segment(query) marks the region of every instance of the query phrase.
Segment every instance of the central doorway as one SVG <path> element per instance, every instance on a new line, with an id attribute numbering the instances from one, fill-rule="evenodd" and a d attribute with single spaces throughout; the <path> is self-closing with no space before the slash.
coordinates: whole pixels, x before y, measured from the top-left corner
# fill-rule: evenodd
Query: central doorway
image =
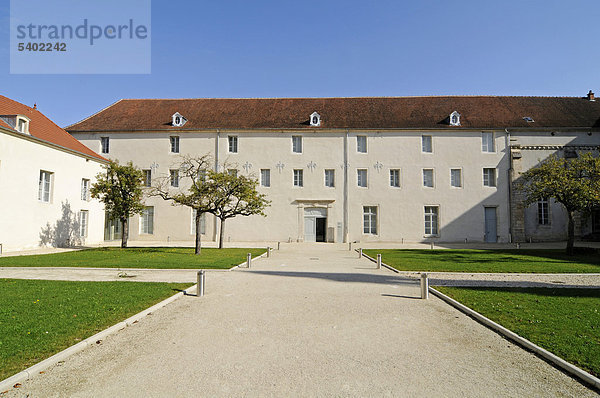
<path id="1" fill-rule="evenodd" d="M 304 242 L 326 242 L 327 208 L 304 208 Z"/>

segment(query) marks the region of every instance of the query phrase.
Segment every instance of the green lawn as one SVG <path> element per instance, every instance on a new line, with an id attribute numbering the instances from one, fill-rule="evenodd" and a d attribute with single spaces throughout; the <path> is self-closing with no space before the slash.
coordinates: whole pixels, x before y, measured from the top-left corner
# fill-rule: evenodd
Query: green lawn
<path id="1" fill-rule="evenodd" d="M 252 253 L 253 257 L 266 253 L 266 249 L 228 248 L 221 249 L 211 248 L 203 248 L 200 255 L 195 256 L 193 248 L 167 248 L 163 247 L 153 248 L 129 248 L 125 249 L 110 247 L 52 254 L 8 257 L 0 258 L 0 267 L 79 267 L 108 268 L 141 268 L 164 269 L 223 269 L 230 268 L 246 261 L 247 253 Z"/>
<path id="2" fill-rule="evenodd" d="M 400 249 L 364 249 L 363 252 L 374 258 L 380 253 L 383 262 L 399 270 L 405 271 L 450 272 L 491 272 L 514 273 L 600 273 L 600 255 L 595 253 L 579 254 L 572 256 L 567 256 L 563 250 L 532 250 L 528 249 L 496 250 L 422 250 Z"/>
<path id="3" fill-rule="evenodd" d="M 534 288 L 470 288 L 436 287 L 436 289 L 569 362 L 595 375 L 600 377 L 600 289 Z"/>
<path id="4" fill-rule="evenodd" d="M 79 282 L 0 279 L 0 381 L 84 339 L 145 309 L 189 286 L 184 284 L 123 282 Z"/>

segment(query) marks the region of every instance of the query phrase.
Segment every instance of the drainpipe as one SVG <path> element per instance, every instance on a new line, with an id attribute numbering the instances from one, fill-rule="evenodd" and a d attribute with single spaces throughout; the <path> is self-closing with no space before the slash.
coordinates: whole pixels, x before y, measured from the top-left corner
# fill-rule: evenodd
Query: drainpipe
<path id="1" fill-rule="evenodd" d="M 348 144 L 349 132 L 347 128 L 344 138 L 344 162 L 343 167 L 344 175 L 343 208 L 343 230 L 344 238 L 343 242 L 346 243 L 349 241 L 348 214 Z"/>
<path id="2" fill-rule="evenodd" d="M 511 146 L 510 142 L 511 140 L 511 136 L 509 130 L 505 127 L 505 132 L 506 146 L 509 160 L 508 179 L 508 209 L 509 231 L 509 242 L 512 243 L 513 239 L 513 233 L 512 210 L 512 190 L 513 168 L 513 163 Z"/>

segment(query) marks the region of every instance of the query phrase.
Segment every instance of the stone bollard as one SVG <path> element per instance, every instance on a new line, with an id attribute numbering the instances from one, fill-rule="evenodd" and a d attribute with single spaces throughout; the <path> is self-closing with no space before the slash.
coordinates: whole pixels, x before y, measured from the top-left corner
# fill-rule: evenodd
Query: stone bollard
<path id="1" fill-rule="evenodd" d="M 427 273 L 422 273 L 421 276 L 420 284 L 421 288 L 421 299 L 428 299 L 429 295 L 429 291 L 428 290 L 429 286 L 428 277 Z"/>
<path id="2" fill-rule="evenodd" d="M 382 261 L 381 258 L 381 254 L 377 254 L 377 269 L 381 269 L 381 265 Z"/>
<path id="3" fill-rule="evenodd" d="M 251 266 L 251 253 L 248 253 L 247 256 L 247 268 L 250 268 Z"/>
<path id="4" fill-rule="evenodd" d="M 200 270 L 197 274 L 197 297 L 201 297 L 204 295 L 205 287 L 205 272 L 204 270 Z"/>

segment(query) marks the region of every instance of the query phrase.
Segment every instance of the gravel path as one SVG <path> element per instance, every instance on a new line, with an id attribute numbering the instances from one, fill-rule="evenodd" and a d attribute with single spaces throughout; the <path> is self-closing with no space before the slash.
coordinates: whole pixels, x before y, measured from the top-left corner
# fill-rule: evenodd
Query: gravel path
<path id="1" fill-rule="evenodd" d="M 538 396 L 597 397 L 595 393 L 533 355 L 512 344 L 436 298 L 420 301 L 418 284 L 388 270 L 375 270 L 372 263 L 336 246 L 316 245 L 287 248 L 267 259 L 256 261 L 251 269 L 207 274 L 206 295 L 202 298 L 186 296 L 64 362 L 7 393 L 7 397 L 60 397 L 271 396 L 394 396 L 495 397 Z"/>

